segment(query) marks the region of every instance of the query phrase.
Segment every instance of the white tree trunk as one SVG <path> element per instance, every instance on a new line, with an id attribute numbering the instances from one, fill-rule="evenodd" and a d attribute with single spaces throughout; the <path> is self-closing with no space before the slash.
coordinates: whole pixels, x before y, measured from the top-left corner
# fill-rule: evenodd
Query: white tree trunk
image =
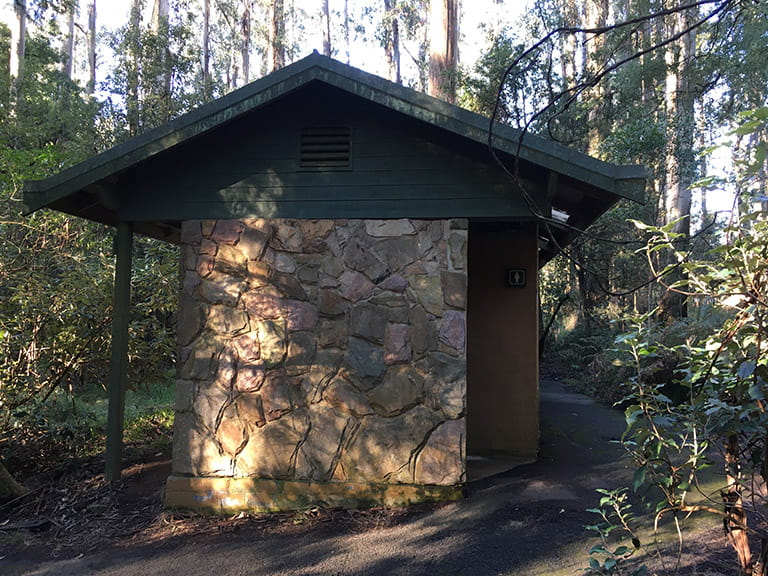
<path id="1" fill-rule="evenodd" d="M 26 33 L 27 15 L 26 0 L 13 0 L 16 23 L 12 31 L 10 58 L 10 81 L 12 96 L 14 100 L 20 99 L 21 84 L 23 80 L 23 73 L 26 42 Z"/>
<path id="2" fill-rule="evenodd" d="M 154 0 L 151 25 L 153 32 L 158 33 L 168 25 L 169 15 L 170 15 L 169 6 L 169 0 Z"/>
<path id="3" fill-rule="evenodd" d="M 66 15 L 66 27 L 67 31 L 64 46 L 64 60 L 62 64 L 62 71 L 65 77 L 72 81 L 73 79 L 74 52 L 75 44 L 75 20 L 76 4 L 74 3 L 68 7 Z"/>
<path id="4" fill-rule="evenodd" d="M 696 31 L 690 31 L 678 41 L 671 44 L 666 48 L 665 59 L 667 67 L 665 82 L 665 103 L 668 122 L 666 165 L 666 178 L 664 211 L 667 223 L 678 220 L 675 231 L 686 235 L 690 234 L 691 188 L 695 175 L 694 137 L 694 98 L 690 84 L 690 69 L 695 53 Z M 691 11 L 673 15 L 668 35 L 677 34 L 689 26 L 697 16 Z"/>
<path id="5" fill-rule="evenodd" d="M 203 21 L 202 44 L 202 73 L 203 95 L 203 100 L 207 102 L 211 97 L 210 59 L 210 0 L 203 0 Z"/>
<path id="6" fill-rule="evenodd" d="M 250 80 L 250 63 L 251 41 L 251 7 L 250 0 L 245 0 L 241 22 L 241 55 L 243 76 L 244 84 L 248 84 Z"/>
<path id="7" fill-rule="evenodd" d="M 329 57 L 332 55 L 331 34 L 329 0 L 323 0 L 322 3 L 323 35 L 323 54 Z"/>
<path id="8" fill-rule="evenodd" d="M 87 92 L 92 95 L 95 93 L 97 63 L 96 59 L 97 51 L 97 0 L 91 0 L 88 9 L 88 58 L 89 80 L 87 86 Z"/>
<path id="9" fill-rule="evenodd" d="M 385 50 L 389 73 L 389 80 L 397 83 L 401 83 L 400 55 L 400 45 L 399 24 L 396 9 L 396 0 L 384 0 L 385 13 L 384 16 L 385 20 L 384 25 L 386 35 Z"/>

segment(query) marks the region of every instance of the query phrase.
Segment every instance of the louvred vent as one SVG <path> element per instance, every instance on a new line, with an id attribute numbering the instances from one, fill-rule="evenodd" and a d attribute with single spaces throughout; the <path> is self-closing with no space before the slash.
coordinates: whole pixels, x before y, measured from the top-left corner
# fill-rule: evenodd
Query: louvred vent
<path id="1" fill-rule="evenodd" d="M 301 138 L 300 160 L 302 168 L 316 168 L 320 169 L 337 168 L 346 168 L 350 166 L 350 128 L 343 126 L 323 126 L 321 127 L 306 127 L 302 129 Z"/>

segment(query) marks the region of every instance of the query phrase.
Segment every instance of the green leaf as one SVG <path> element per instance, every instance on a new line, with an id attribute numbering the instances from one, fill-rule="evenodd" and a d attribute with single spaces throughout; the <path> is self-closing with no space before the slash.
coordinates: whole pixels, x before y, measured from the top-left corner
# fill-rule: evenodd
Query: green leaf
<path id="1" fill-rule="evenodd" d="M 653 227 L 641 221 L 635 219 L 631 219 L 629 220 L 637 229 L 642 230 L 647 230 L 655 227 Z"/>
<path id="2" fill-rule="evenodd" d="M 736 128 L 733 133 L 737 135 L 744 135 L 751 134 L 758 130 L 762 126 L 763 122 L 758 119 L 753 119 L 745 122 Z"/>
<path id="3" fill-rule="evenodd" d="M 743 361 L 739 366 L 737 372 L 738 377 L 742 379 L 749 378 L 754 372 L 756 366 L 755 362 L 751 361 Z"/>
<path id="4" fill-rule="evenodd" d="M 647 471 L 645 465 L 636 469 L 633 475 L 633 489 L 636 493 L 640 487 L 644 484 L 646 477 Z"/>

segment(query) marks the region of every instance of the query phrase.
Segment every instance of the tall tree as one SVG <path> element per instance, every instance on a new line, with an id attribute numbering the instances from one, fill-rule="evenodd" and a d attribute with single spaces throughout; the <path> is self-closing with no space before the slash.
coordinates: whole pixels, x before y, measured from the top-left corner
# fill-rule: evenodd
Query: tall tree
<path id="1" fill-rule="evenodd" d="M 210 36 L 211 14 L 211 0 L 203 0 L 203 18 L 202 41 L 202 80 L 203 100 L 208 101 L 211 97 L 211 78 L 210 61 L 211 53 Z"/>
<path id="2" fill-rule="evenodd" d="M 605 121 L 610 117 L 607 112 L 608 104 L 604 82 L 598 82 L 592 91 L 588 115 L 588 121 L 589 131 L 587 143 L 587 151 L 591 154 L 596 156 L 600 155 L 600 147 L 609 132 L 609 122 Z M 592 36 L 587 32 L 583 41 L 584 51 L 583 57 L 584 77 L 592 77 L 600 73 L 608 60 L 605 53 L 605 35 Z M 586 0 L 584 6 L 584 26 L 587 30 L 600 28 L 604 28 L 608 22 L 609 6 L 609 0 Z"/>
<path id="3" fill-rule="evenodd" d="M 666 18 L 667 38 L 683 34 L 678 40 L 669 44 L 665 50 L 666 75 L 664 80 L 665 112 L 667 126 L 664 182 L 661 213 L 665 224 L 675 223 L 672 230 L 684 239 L 690 237 L 692 195 L 691 188 L 695 179 L 696 167 L 695 136 L 695 97 L 692 78 L 694 67 L 696 32 L 691 26 L 698 18 L 698 8 L 691 8 L 687 11 L 677 12 Z M 666 292 L 662 301 L 661 311 L 664 316 L 671 319 L 680 318 L 688 314 L 683 295 L 673 292 Z"/>
<path id="4" fill-rule="evenodd" d="M 332 56 L 331 27 L 331 18 L 329 6 L 329 0 L 322 0 L 321 11 L 323 34 L 323 54 L 327 56 Z"/>
<path id="5" fill-rule="evenodd" d="M 91 0 L 88 6 L 88 48 L 87 53 L 89 77 L 86 88 L 88 93 L 92 95 L 95 93 L 97 64 L 97 0 Z"/>
<path id="6" fill-rule="evenodd" d="M 429 6 L 429 84 L 428 91 L 430 95 L 455 103 L 457 93 L 456 88 L 459 57 L 458 48 L 459 33 L 458 0 L 431 0 Z"/>
<path id="7" fill-rule="evenodd" d="M 383 40 L 388 67 L 388 75 L 390 80 L 398 83 L 402 83 L 400 63 L 400 35 L 397 5 L 397 0 L 384 0 L 383 31 Z"/>
<path id="8" fill-rule="evenodd" d="M 64 44 L 64 56 L 62 64 L 62 71 L 65 77 L 71 81 L 73 80 L 73 74 L 75 43 L 75 19 L 77 8 L 77 2 L 74 1 L 64 6 L 66 22 L 66 30 Z"/>
<path id="9" fill-rule="evenodd" d="M 243 3 L 243 9 L 241 19 L 241 55 L 243 78 L 245 84 L 249 83 L 250 79 L 250 59 L 252 39 L 252 18 L 251 11 L 252 5 L 251 0 L 245 0 Z"/>
<path id="10" fill-rule="evenodd" d="M 150 45 L 152 49 L 148 54 L 150 61 L 145 64 L 152 72 L 148 88 L 148 96 L 154 109 L 160 111 L 160 116 L 170 117 L 168 111 L 172 108 L 171 99 L 171 86 L 172 76 L 170 48 L 170 11 L 169 0 L 154 0 L 150 31 L 152 41 Z"/>
<path id="11" fill-rule="evenodd" d="M 12 100 L 17 102 L 21 95 L 21 86 L 23 81 L 27 31 L 27 5 L 26 0 L 14 0 L 14 13 L 16 21 L 12 31 L 10 57 L 10 81 Z"/>
<path id="12" fill-rule="evenodd" d="M 130 135 L 137 135 L 140 131 L 141 126 L 140 117 L 140 73 L 142 32 L 141 25 L 142 0 L 132 0 L 129 17 L 129 21 L 124 40 L 126 44 L 125 72 L 126 80 L 126 92 L 125 96 L 127 121 Z"/>
<path id="13" fill-rule="evenodd" d="M 345 60 L 348 65 L 350 62 L 350 37 L 351 39 L 350 30 L 350 17 L 349 4 L 348 0 L 344 0 L 343 30 L 345 46 Z"/>
<path id="14" fill-rule="evenodd" d="M 271 7 L 270 50 L 272 57 L 271 67 L 272 71 L 279 69 L 285 66 L 286 57 L 285 40 L 286 42 L 285 15 L 284 0 L 272 0 Z"/>

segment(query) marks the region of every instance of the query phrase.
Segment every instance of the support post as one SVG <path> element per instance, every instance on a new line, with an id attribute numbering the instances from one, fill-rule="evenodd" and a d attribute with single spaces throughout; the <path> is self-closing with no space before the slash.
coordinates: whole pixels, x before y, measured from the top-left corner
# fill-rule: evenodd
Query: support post
<path id="1" fill-rule="evenodd" d="M 128 329 L 130 309 L 133 233 L 132 223 L 119 222 L 117 229 L 113 309 L 110 374 L 105 476 L 108 481 L 112 482 L 121 480 L 122 460 L 122 443 L 126 380 L 128 364 Z"/>

